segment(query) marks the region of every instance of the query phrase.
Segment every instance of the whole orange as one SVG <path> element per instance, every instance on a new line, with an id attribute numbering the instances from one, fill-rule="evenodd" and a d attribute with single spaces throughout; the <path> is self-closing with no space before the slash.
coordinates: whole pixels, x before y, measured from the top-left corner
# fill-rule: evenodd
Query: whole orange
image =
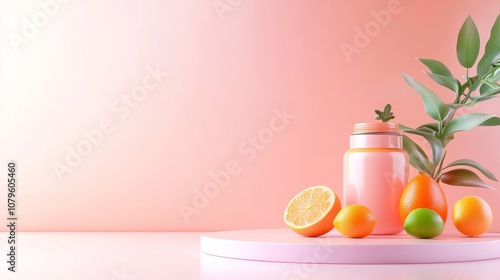
<path id="1" fill-rule="evenodd" d="M 404 225 L 404 223 L 406 218 L 411 211 L 420 208 L 427 208 L 436 212 L 440 215 L 444 222 L 446 222 L 447 214 L 447 203 L 446 198 L 439 184 L 433 178 L 426 174 L 420 174 L 411 179 L 407 184 L 401 195 L 399 206 L 400 219 Z"/>
<path id="2" fill-rule="evenodd" d="M 365 206 L 357 204 L 351 204 L 340 210 L 335 218 L 333 222 L 334 227 L 336 228 L 338 232 L 347 237 L 354 238 L 362 238 L 367 236 L 372 233 L 376 225 L 376 219 L 373 213 Z"/>
<path id="3" fill-rule="evenodd" d="M 492 224 L 493 216 L 492 210 L 486 201 L 479 197 L 475 196 L 466 196 L 457 201 L 454 206 L 452 212 L 452 219 L 455 226 L 462 234 L 469 236 L 477 236 L 482 234 L 488 230 Z"/>

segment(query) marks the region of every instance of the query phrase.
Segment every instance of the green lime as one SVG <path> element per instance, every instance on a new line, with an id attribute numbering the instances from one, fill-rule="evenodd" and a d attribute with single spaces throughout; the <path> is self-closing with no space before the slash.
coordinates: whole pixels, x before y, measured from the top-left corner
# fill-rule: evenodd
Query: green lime
<path id="1" fill-rule="evenodd" d="M 404 226 L 405 231 L 410 235 L 419 238 L 433 238 L 439 236 L 443 232 L 444 228 L 444 223 L 440 215 L 436 212 L 430 209 L 426 208 L 419 208 L 410 212 L 405 221 Z"/>

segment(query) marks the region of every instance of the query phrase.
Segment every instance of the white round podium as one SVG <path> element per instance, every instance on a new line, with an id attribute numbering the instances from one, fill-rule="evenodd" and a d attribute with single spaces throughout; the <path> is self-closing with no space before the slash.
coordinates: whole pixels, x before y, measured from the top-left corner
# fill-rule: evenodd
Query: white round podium
<path id="1" fill-rule="evenodd" d="M 416 239 L 404 233 L 397 235 L 373 235 L 360 239 L 345 238 L 334 230 L 326 235 L 318 237 L 304 237 L 297 234 L 288 229 L 260 229 L 256 230 L 240 230 L 208 233 L 201 236 L 201 252 L 208 254 L 228 258 L 261 261 L 305 263 L 356 264 L 393 264 L 458 262 L 482 260 L 500 258 L 500 233 L 487 233 L 478 237 L 466 237 L 457 232 L 444 233 L 439 237 L 432 239 Z"/>

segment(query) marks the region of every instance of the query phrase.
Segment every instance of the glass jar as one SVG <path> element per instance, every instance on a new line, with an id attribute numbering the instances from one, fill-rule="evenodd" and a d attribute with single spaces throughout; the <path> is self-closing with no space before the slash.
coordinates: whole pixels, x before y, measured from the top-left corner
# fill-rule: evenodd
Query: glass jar
<path id="1" fill-rule="evenodd" d="M 401 194 L 407 182 L 409 165 L 407 153 L 402 148 L 402 137 L 399 130 L 399 125 L 394 123 L 383 123 L 358 123 L 354 125 L 354 132 L 350 137 L 350 148 L 344 155 L 343 205 L 360 204 L 369 208 L 376 217 L 376 226 L 372 234 L 397 234 L 403 230 L 403 226 L 399 216 L 399 203 Z"/>

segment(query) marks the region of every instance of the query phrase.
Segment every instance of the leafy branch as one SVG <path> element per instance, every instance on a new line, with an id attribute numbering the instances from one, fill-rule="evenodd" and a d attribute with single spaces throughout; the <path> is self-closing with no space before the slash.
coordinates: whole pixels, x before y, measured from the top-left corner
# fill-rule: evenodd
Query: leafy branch
<path id="1" fill-rule="evenodd" d="M 474 171 L 460 167 L 467 167 L 479 172 L 491 180 L 498 181 L 493 174 L 478 163 L 468 159 L 461 159 L 445 165 L 446 146 L 454 139 L 455 133 L 470 130 L 480 126 L 500 126 L 500 119 L 494 115 L 482 113 L 468 113 L 455 118 L 455 113 L 463 107 L 469 107 L 485 101 L 499 97 L 500 89 L 498 82 L 500 78 L 500 15 L 498 15 L 491 31 L 490 37 L 485 46 L 485 52 L 476 67 L 476 76 L 471 76 L 469 70 L 474 67 L 479 54 L 480 38 L 476 25 L 470 15 L 464 22 L 459 32 L 456 49 L 458 61 L 465 69 L 465 74 L 463 82 L 453 76 L 451 72 L 442 62 L 432 59 L 417 58 L 427 67 L 430 72 L 425 72 L 433 81 L 454 92 L 453 103 L 446 103 L 432 91 L 405 73 L 401 73 L 406 81 L 422 98 L 425 112 L 435 121 L 413 128 L 401 125 L 401 130 L 406 133 L 421 136 L 429 143 L 433 155 L 429 157 L 419 145 L 404 134 L 403 139 L 403 145 L 409 156 L 410 164 L 421 173 L 426 173 L 438 181 L 451 185 L 491 188 Z M 377 118 L 385 122 L 394 118 L 388 103 L 384 112 L 376 111 Z"/>

